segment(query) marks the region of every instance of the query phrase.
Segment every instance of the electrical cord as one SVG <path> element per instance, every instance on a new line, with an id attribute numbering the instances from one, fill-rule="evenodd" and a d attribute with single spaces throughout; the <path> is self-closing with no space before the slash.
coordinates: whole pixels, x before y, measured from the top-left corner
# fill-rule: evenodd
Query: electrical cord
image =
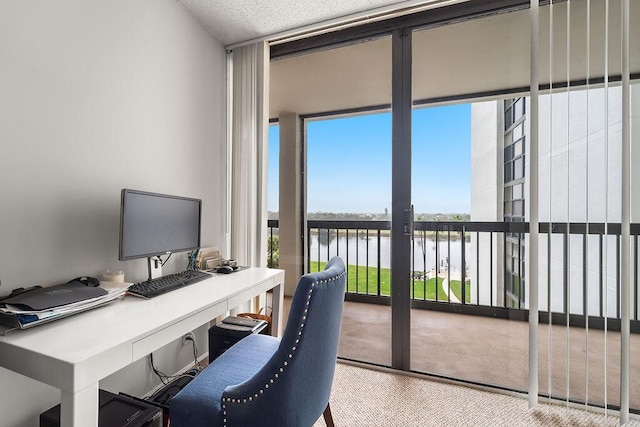
<path id="1" fill-rule="evenodd" d="M 148 361 L 149 359 L 150 366 L 152 370 L 158 377 L 161 380 L 162 384 L 166 385 L 167 384 L 165 380 L 167 377 L 167 375 L 157 370 L 154 364 L 153 357 L 153 353 L 151 353 L 150 352 Z"/>
<path id="2" fill-rule="evenodd" d="M 158 377 L 161 381 L 164 386 L 169 382 L 175 379 L 187 376 L 188 377 L 195 378 L 195 375 L 187 373 L 184 373 L 176 375 L 167 375 L 160 371 L 156 368 L 153 359 L 153 353 L 149 353 L 149 360 L 150 366 L 152 370 Z M 201 372 L 205 368 L 203 368 L 198 360 L 197 356 L 198 352 L 197 344 L 193 336 L 187 336 L 186 339 L 192 342 L 193 355 L 194 359 L 194 368 L 197 373 Z"/>
<path id="3" fill-rule="evenodd" d="M 159 378 L 163 385 L 166 385 L 170 382 L 178 378 L 185 377 L 195 378 L 196 376 L 188 373 L 184 373 L 176 375 L 167 375 L 157 369 L 154 364 L 153 357 L 153 353 L 149 353 L 149 360 L 150 366 L 152 370 Z M 200 371 L 200 367 L 198 366 L 197 370 Z"/>
<path id="4" fill-rule="evenodd" d="M 186 339 L 192 341 L 193 354 L 194 358 L 194 367 L 198 372 L 202 371 L 203 367 L 200 364 L 197 357 L 198 351 L 197 344 L 195 340 L 192 336 L 187 336 Z"/>
<path id="5" fill-rule="evenodd" d="M 161 262 L 160 267 L 161 265 L 161 267 L 165 265 L 166 263 L 170 258 L 172 254 L 173 253 L 169 253 L 169 254 L 165 260 L 163 262 L 160 257 L 159 255 L 158 258 L 160 258 Z"/>

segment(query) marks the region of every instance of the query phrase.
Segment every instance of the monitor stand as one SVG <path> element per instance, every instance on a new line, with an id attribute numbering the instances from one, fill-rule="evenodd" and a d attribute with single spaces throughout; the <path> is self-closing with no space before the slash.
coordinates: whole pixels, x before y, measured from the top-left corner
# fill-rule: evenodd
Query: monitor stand
<path id="1" fill-rule="evenodd" d="M 162 277 L 162 262 L 159 256 L 152 257 L 148 257 L 148 276 L 150 280 L 157 278 Z"/>

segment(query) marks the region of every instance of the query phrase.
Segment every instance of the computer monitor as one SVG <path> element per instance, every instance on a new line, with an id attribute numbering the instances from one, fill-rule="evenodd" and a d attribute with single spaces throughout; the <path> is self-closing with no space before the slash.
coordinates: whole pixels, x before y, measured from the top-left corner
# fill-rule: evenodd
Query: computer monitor
<path id="1" fill-rule="evenodd" d="M 201 209 L 202 200 L 198 199 L 154 193 L 128 189 L 123 189 L 121 195 L 121 209 L 119 259 L 123 261 L 141 258 L 148 258 L 150 278 L 162 274 L 154 270 L 158 265 L 160 255 L 168 255 L 172 253 L 193 250 L 200 247 Z"/>

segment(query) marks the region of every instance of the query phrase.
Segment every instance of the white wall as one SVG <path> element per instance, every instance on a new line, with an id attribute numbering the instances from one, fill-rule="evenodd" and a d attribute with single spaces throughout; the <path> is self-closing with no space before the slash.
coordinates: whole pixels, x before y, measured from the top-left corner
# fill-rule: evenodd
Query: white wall
<path id="1" fill-rule="evenodd" d="M 145 261 L 118 262 L 118 243 L 120 191 L 124 187 L 203 198 L 202 244 L 225 246 L 225 200 L 220 188 L 226 188 L 225 157 L 225 49 L 173 0 L 101 1 L 73 0 L 2 0 L 0 12 L 0 296 L 20 286 L 57 283 L 81 275 L 98 275 L 106 268 L 125 269 L 127 282 L 145 278 Z M 57 390 L 0 368 L 0 383 L 3 391 L 0 404 L 1 426 L 37 426 L 39 413 L 60 402 Z M 143 360 L 100 384 L 108 389 L 141 394 L 158 384 Z M 187 365 L 192 357 L 191 351 L 174 343 L 159 351 L 156 360 L 162 371 L 171 372 Z M 165 272 L 185 267 L 185 256 L 174 256 Z"/>

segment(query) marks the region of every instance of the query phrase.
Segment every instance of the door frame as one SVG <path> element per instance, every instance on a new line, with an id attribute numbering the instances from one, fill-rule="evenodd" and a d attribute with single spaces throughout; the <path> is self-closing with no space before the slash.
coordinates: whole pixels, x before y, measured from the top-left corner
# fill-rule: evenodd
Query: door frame
<path id="1" fill-rule="evenodd" d="M 410 342 L 411 332 L 410 323 L 411 295 L 409 283 L 411 264 L 411 244 L 413 232 L 413 214 L 411 206 L 412 189 L 411 185 L 412 103 L 412 28 L 402 28 L 392 32 L 392 210 L 391 233 L 391 334 L 392 368 L 400 370 L 410 370 Z"/>

